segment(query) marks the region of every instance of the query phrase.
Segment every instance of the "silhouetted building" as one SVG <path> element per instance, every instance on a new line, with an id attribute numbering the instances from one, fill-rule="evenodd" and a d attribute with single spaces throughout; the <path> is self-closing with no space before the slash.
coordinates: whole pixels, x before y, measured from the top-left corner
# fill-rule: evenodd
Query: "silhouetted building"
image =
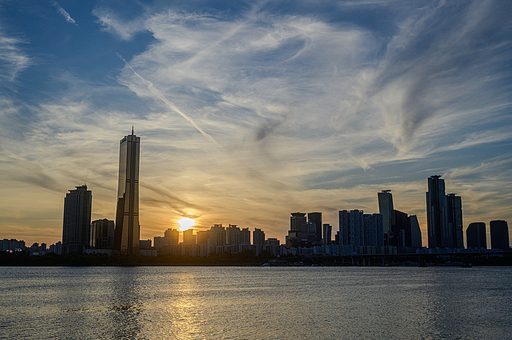
<path id="1" fill-rule="evenodd" d="M 90 247 L 95 248 L 100 248 L 107 249 L 113 247 L 114 233 L 114 221 L 106 219 L 102 219 L 100 220 L 96 220 L 91 223 L 90 242 Z"/>
<path id="2" fill-rule="evenodd" d="M 148 249 L 152 248 L 152 242 L 149 238 L 148 240 L 139 240 L 139 248 L 142 249 Z"/>
<path id="3" fill-rule="evenodd" d="M 391 215 L 392 217 L 391 228 L 391 232 L 388 236 L 389 246 L 395 246 L 401 248 L 406 247 L 406 239 L 410 239 L 410 235 L 409 224 L 408 215 L 405 213 L 397 210 L 393 210 Z"/>
<path id="4" fill-rule="evenodd" d="M 179 242 L 179 232 L 177 229 L 173 228 L 168 228 L 164 233 L 164 237 L 168 239 L 171 246 L 173 245 L 177 245 Z"/>
<path id="5" fill-rule="evenodd" d="M 139 169 L 140 147 L 140 137 L 135 136 L 132 128 L 132 134 L 124 137 L 120 142 L 119 172 L 118 195 L 114 244 L 114 249 L 123 255 L 139 255 L 139 240 L 140 236 L 139 213 Z"/>
<path id="6" fill-rule="evenodd" d="M 408 218 L 409 224 L 410 244 L 408 244 L 408 240 L 406 238 L 406 245 L 407 247 L 418 248 L 422 248 L 422 242 L 421 229 L 416 215 L 410 215 Z"/>
<path id="7" fill-rule="evenodd" d="M 84 248 L 89 245 L 90 235 L 91 214 L 92 200 L 92 194 L 90 190 L 87 190 L 87 185 L 77 186 L 75 190 L 71 190 L 66 195 L 64 203 L 63 231 L 62 242 L 64 253 L 82 253 Z"/>
<path id="8" fill-rule="evenodd" d="M 451 236 L 451 240 L 450 248 L 464 248 L 463 239 L 463 229 L 462 210 L 462 206 L 461 197 L 454 194 L 449 194 L 445 197 L 446 211 L 447 223 L 447 227 Z"/>
<path id="9" fill-rule="evenodd" d="M 264 244 L 265 240 L 265 233 L 261 229 L 255 228 L 255 229 L 253 232 L 253 245 L 256 245 L 261 246 Z"/>
<path id="10" fill-rule="evenodd" d="M 229 225 L 226 229 L 226 245 L 233 246 L 239 245 L 240 243 L 240 229 L 235 225 L 233 225 L 229 224 Z"/>
<path id="11" fill-rule="evenodd" d="M 21 240 L 11 239 L 3 239 L 0 243 L 0 251 L 5 252 L 18 252 L 23 250 L 26 248 L 25 241 Z"/>
<path id="12" fill-rule="evenodd" d="M 345 210 L 339 211 L 339 229 L 337 237 L 338 244 L 344 248 L 343 253 L 352 253 L 356 252 L 368 254 L 371 253 L 376 253 L 384 244 L 383 223 L 382 214 L 364 214 L 362 210 L 356 210 L 358 209 L 349 211 Z"/>
<path id="13" fill-rule="evenodd" d="M 226 234 L 225 229 L 226 228 L 222 227 L 222 224 L 219 224 L 212 226 L 209 231 L 209 236 L 208 243 L 210 247 L 222 247 L 226 244 Z M 213 252 L 218 252 L 222 253 L 223 251 L 223 247 L 221 251 L 220 249 L 217 249 Z"/>
<path id="14" fill-rule="evenodd" d="M 286 247 L 290 248 L 291 247 L 299 247 L 302 239 L 302 227 L 306 222 L 306 214 L 298 212 L 296 213 L 292 213 L 290 219 L 290 229 L 286 238 Z"/>
<path id="15" fill-rule="evenodd" d="M 240 243 L 244 245 L 250 245 L 251 243 L 250 231 L 249 228 L 243 228 L 240 233 Z"/>
<path id="16" fill-rule="evenodd" d="M 332 226 L 329 224 L 323 224 L 323 245 L 330 245 L 332 242 Z"/>
<path id="17" fill-rule="evenodd" d="M 384 190 L 378 193 L 379 212 L 382 216 L 383 220 L 383 231 L 386 242 L 386 245 L 389 245 L 389 234 L 391 234 L 392 216 L 393 206 L 393 202 L 392 195 L 389 190 Z"/>
<path id="18" fill-rule="evenodd" d="M 341 245 L 349 245 L 358 247 L 363 245 L 364 238 L 363 219 L 363 211 L 357 210 L 358 209 L 349 211 L 345 210 L 339 211 L 339 240 Z"/>
<path id="19" fill-rule="evenodd" d="M 481 222 L 473 222 L 475 223 L 470 223 L 466 231 L 466 240 L 468 248 L 480 248 L 487 249 L 486 240 L 486 227 L 485 223 Z"/>
<path id="20" fill-rule="evenodd" d="M 315 227 L 315 241 L 317 244 L 321 244 L 322 240 L 322 213 L 320 212 L 311 212 L 313 213 L 308 213 L 308 222 L 310 222 L 314 223 Z"/>
<path id="21" fill-rule="evenodd" d="M 490 226 L 491 248 L 496 249 L 509 250 L 509 240 L 508 225 L 506 221 L 502 220 L 494 220 L 490 222 Z"/>
<path id="22" fill-rule="evenodd" d="M 442 247 L 452 247 L 452 241 L 451 243 L 452 236 L 450 230 L 447 225 L 447 221 L 445 207 L 445 184 L 441 176 L 432 176 L 428 178 L 428 192 L 426 193 L 427 213 L 428 244 L 429 248 Z"/>
<path id="23" fill-rule="evenodd" d="M 209 235 L 209 231 L 198 231 L 196 234 L 196 240 L 197 244 L 208 244 Z"/>
<path id="24" fill-rule="evenodd" d="M 190 244 L 196 244 L 196 236 L 193 229 L 188 229 L 184 231 L 183 232 L 183 243 Z"/>

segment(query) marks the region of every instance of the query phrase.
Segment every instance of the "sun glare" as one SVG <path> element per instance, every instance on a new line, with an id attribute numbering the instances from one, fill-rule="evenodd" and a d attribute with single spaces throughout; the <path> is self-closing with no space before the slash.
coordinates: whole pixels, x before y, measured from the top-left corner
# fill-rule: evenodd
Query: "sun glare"
<path id="1" fill-rule="evenodd" d="M 185 217 L 184 217 L 179 220 L 178 219 L 179 229 L 181 231 L 187 230 L 190 228 L 195 225 L 195 220 Z"/>

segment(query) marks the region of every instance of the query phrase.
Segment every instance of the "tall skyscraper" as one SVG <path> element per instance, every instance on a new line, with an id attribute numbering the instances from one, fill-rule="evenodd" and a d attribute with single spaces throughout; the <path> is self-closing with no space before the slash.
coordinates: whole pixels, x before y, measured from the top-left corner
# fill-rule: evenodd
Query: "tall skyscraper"
<path id="1" fill-rule="evenodd" d="M 140 137 L 135 136 L 132 127 L 132 134 L 124 137 L 120 142 L 119 173 L 118 196 L 114 244 L 114 249 L 123 255 L 139 255 L 139 242 L 140 236 L 139 213 L 139 167 L 140 145 Z"/>
<path id="2" fill-rule="evenodd" d="M 509 250 L 509 240 L 508 225 L 506 221 L 502 220 L 495 220 L 490 222 L 490 226 L 491 246 L 492 249 L 496 249 Z"/>
<path id="3" fill-rule="evenodd" d="M 329 224 L 323 224 L 323 235 L 322 244 L 325 245 L 330 245 L 332 242 L 331 237 L 332 239 L 332 226 Z"/>
<path id="4" fill-rule="evenodd" d="M 383 230 L 385 237 L 386 241 L 386 245 L 389 245 L 389 238 L 392 232 L 391 230 L 392 220 L 393 202 L 392 195 L 389 190 L 384 190 L 378 193 L 379 212 L 382 216 L 383 220 Z"/>
<path id="5" fill-rule="evenodd" d="M 470 223 L 466 231 L 466 235 L 467 245 L 468 248 L 480 248 L 487 249 L 486 240 L 486 226 L 484 222 L 474 222 Z"/>
<path id="6" fill-rule="evenodd" d="M 313 213 L 308 213 L 308 221 L 314 223 L 315 225 L 315 232 L 316 240 L 315 240 L 317 244 L 321 244 L 322 238 L 322 213 L 320 212 L 311 212 Z"/>
<path id="7" fill-rule="evenodd" d="M 451 247 L 451 242 L 452 236 L 448 227 L 445 209 L 445 186 L 444 179 L 437 175 L 438 176 L 432 176 L 428 178 L 428 192 L 426 193 L 427 213 L 428 244 L 429 248 L 444 247 Z"/>
<path id="8" fill-rule="evenodd" d="M 422 246 L 422 240 L 421 231 L 417 216 L 415 215 L 410 215 L 408 218 L 409 223 L 410 235 L 410 245 L 407 244 L 407 239 L 406 242 L 406 246 L 409 246 L 413 248 L 421 248 Z"/>
<path id="9" fill-rule="evenodd" d="M 92 198 L 92 192 L 88 190 L 86 185 L 81 186 L 77 186 L 75 190 L 71 190 L 66 195 L 64 203 L 63 229 L 62 244 L 64 253 L 82 253 L 84 246 L 89 246 L 90 234 Z"/>
<path id="10" fill-rule="evenodd" d="M 463 229 L 462 210 L 462 206 L 461 197 L 454 194 L 449 194 L 445 197 L 445 201 L 446 207 L 445 207 L 447 222 L 447 227 L 451 236 L 451 248 L 464 248 L 463 239 Z"/>

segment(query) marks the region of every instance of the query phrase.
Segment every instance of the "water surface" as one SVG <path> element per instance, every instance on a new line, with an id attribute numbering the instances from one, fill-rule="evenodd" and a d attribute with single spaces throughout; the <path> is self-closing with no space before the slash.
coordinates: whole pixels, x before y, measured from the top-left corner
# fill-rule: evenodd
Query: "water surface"
<path id="1" fill-rule="evenodd" d="M 27 339 L 39 338 L 58 339 L 505 339 L 512 338 L 512 267 L 477 267 L 469 268 L 447 267 L 269 267 L 0 267 L 0 338 Z"/>

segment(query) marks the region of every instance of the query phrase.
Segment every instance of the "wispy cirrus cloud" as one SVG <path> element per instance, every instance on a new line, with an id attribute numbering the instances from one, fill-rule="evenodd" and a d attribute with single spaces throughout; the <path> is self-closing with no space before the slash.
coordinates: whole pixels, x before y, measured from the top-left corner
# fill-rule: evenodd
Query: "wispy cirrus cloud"
<path id="1" fill-rule="evenodd" d="M 32 64 L 32 60 L 23 51 L 19 46 L 25 44 L 23 40 L 16 38 L 7 36 L 0 27 L 0 79 L 10 82 L 14 81 L 18 75 Z"/>

